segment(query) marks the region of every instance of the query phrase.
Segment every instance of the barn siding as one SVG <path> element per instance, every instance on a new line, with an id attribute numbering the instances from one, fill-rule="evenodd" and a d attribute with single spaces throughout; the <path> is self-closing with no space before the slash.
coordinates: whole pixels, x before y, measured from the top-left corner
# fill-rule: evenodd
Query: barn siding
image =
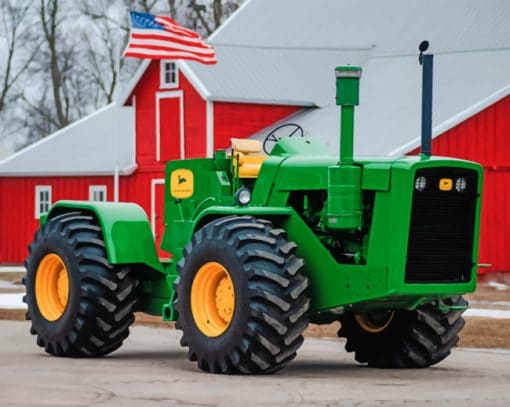
<path id="1" fill-rule="evenodd" d="M 231 145 L 230 138 L 246 138 L 255 133 L 271 125 L 297 111 L 301 107 L 289 106 L 282 106 L 262 104 L 244 104 L 236 103 L 214 102 L 214 125 L 215 129 L 214 136 L 214 149 L 225 149 Z"/>
<path id="2" fill-rule="evenodd" d="M 152 62 L 135 88 L 134 93 L 136 100 L 136 129 L 137 139 L 136 143 L 138 164 L 143 167 L 160 167 L 161 163 L 156 162 L 156 92 L 183 91 L 185 151 L 186 158 L 204 157 L 206 153 L 206 103 L 181 71 L 179 71 L 178 87 L 160 89 L 159 62 Z M 161 145 L 177 142 L 174 138 L 180 134 L 170 134 L 163 129 L 160 135 L 162 141 Z"/>
<path id="3" fill-rule="evenodd" d="M 479 262 L 493 265 L 488 269 L 483 268 L 479 271 L 510 271 L 510 205 L 510 96 L 508 96 L 434 139 L 432 145 L 433 154 L 460 158 L 478 162 L 484 167 L 484 186 L 482 210 Z"/>
<path id="4" fill-rule="evenodd" d="M 197 158 L 206 156 L 206 103 L 187 79 L 181 72 L 180 75 L 179 84 L 184 93 L 184 114 L 185 154 L 186 158 Z"/>
<path id="5" fill-rule="evenodd" d="M 46 177 L 42 178 L 28 177 L 0 177 L 0 212 L 3 216 L 3 224 L 0 230 L 0 263 L 12 264 L 19 264 L 25 259 L 28 253 L 27 248 L 39 224 L 39 220 L 35 218 L 35 186 L 40 185 L 52 185 L 52 201 L 68 199 L 83 200 L 89 200 L 89 185 L 107 185 L 107 196 L 109 200 L 113 199 L 113 177 Z"/>

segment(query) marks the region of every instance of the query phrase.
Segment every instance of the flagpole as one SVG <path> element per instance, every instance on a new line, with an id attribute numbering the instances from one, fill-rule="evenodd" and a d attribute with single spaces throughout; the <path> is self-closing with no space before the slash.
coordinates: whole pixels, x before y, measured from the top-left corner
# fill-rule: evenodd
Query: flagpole
<path id="1" fill-rule="evenodd" d="M 119 202 L 119 186 L 120 182 L 119 165 L 119 127 L 121 118 L 119 114 L 121 105 L 119 105 L 117 112 L 117 122 L 115 134 L 114 149 L 114 181 L 114 202 Z M 118 41 L 118 45 L 116 48 L 115 55 L 116 59 L 115 64 L 115 73 L 114 73 L 116 80 L 114 95 L 114 100 L 116 104 L 123 103 L 117 98 L 120 93 L 120 75 L 121 53 L 122 41 Z"/>

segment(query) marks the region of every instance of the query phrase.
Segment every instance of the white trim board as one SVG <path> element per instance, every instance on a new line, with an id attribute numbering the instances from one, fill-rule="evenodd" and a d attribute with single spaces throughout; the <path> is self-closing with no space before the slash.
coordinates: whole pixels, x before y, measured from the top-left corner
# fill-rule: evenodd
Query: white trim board
<path id="1" fill-rule="evenodd" d="M 180 71 L 179 66 L 176 61 L 172 60 L 168 60 L 160 60 L 159 68 L 160 84 L 160 89 L 174 89 L 179 88 L 179 73 Z M 166 73 L 164 69 L 166 64 L 173 64 L 174 71 L 175 81 L 171 83 L 165 83 L 165 77 Z"/>
<path id="2" fill-rule="evenodd" d="M 211 94 L 206 87 L 203 82 L 199 79 L 195 73 L 189 65 L 189 64 L 184 61 L 179 61 L 179 66 L 181 73 L 183 73 L 187 80 L 192 84 L 195 89 L 204 100 L 210 100 Z"/>
<path id="3" fill-rule="evenodd" d="M 206 101 L 206 156 L 212 159 L 214 152 L 214 104 L 210 101 Z"/>
<path id="4" fill-rule="evenodd" d="M 156 235 L 156 201 L 155 203 L 156 195 L 156 186 L 159 185 L 163 185 L 164 187 L 165 182 L 165 178 L 156 178 L 151 180 L 151 204 L 150 202 L 151 208 L 151 228 L 154 238 Z M 164 216 L 164 214 L 161 215 Z"/>
<path id="5" fill-rule="evenodd" d="M 161 149 L 160 116 L 161 118 L 160 109 L 160 100 L 167 98 L 179 98 L 180 130 L 180 158 L 183 159 L 185 158 L 184 133 L 184 109 L 183 90 L 177 90 L 175 91 L 164 91 L 156 92 L 156 149 L 155 155 L 157 163 L 161 161 Z"/>
<path id="6" fill-rule="evenodd" d="M 208 99 L 211 95 L 209 91 L 201 80 L 197 76 L 187 62 L 183 61 L 176 61 L 177 65 L 179 71 L 184 74 L 186 78 L 193 86 L 204 100 Z M 151 60 L 144 60 L 137 71 L 124 92 L 122 93 L 117 101 L 121 106 L 127 103 L 129 97 L 133 92 L 138 83 L 141 79 L 147 70 L 150 64 Z"/>
<path id="7" fill-rule="evenodd" d="M 51 209 L 52 205 L 52 185 L 45 184 L 43 185 L 36 185 L 34 191 L 35 203 L 34 214 L 34 218 L 36 219 L 40 219 L 40 218 L 45 212 L 41 212 L 40 209 L 42 202 L 40 198 L 41 191 L 42 192 L 47 192 L 48 194 L 48 201 L 47 203 L 48 207 L 48 211 Z"/>

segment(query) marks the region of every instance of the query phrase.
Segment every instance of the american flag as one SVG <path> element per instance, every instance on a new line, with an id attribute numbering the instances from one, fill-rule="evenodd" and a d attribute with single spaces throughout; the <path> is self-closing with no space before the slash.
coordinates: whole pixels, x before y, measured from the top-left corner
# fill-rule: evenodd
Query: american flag
<path id="1" fill-rule="evenodd" d="M 207 64 L 216 64 L 216 59 L 214 49 L 209 45 L 204 42 L 198 34 L 177 24 L 169 17 L 130 11 L 131 29 L 129 41 L 124 54 L 125 57 L 130 57 L 152 59 L 181 59 L 192 60 Z"/>

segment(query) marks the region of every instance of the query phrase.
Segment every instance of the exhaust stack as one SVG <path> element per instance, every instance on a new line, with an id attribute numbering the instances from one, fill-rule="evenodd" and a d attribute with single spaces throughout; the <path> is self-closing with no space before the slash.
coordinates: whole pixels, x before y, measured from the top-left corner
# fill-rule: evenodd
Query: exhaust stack
<path id="1" fill-rule="evenodd" d="M 431 54 L 424 55 L 424 52 L 428 49 L 429 45 L 428 41 L 422 41 L 419 46 L 420 55 L 419 56 L 419 62 L 422 67 L 422 112 L 421 135 L 421 155 L 428 157 L 432 154 L 431 148 L 432 140 L 432 110 L 433 88 L 433 55 Z"/>

